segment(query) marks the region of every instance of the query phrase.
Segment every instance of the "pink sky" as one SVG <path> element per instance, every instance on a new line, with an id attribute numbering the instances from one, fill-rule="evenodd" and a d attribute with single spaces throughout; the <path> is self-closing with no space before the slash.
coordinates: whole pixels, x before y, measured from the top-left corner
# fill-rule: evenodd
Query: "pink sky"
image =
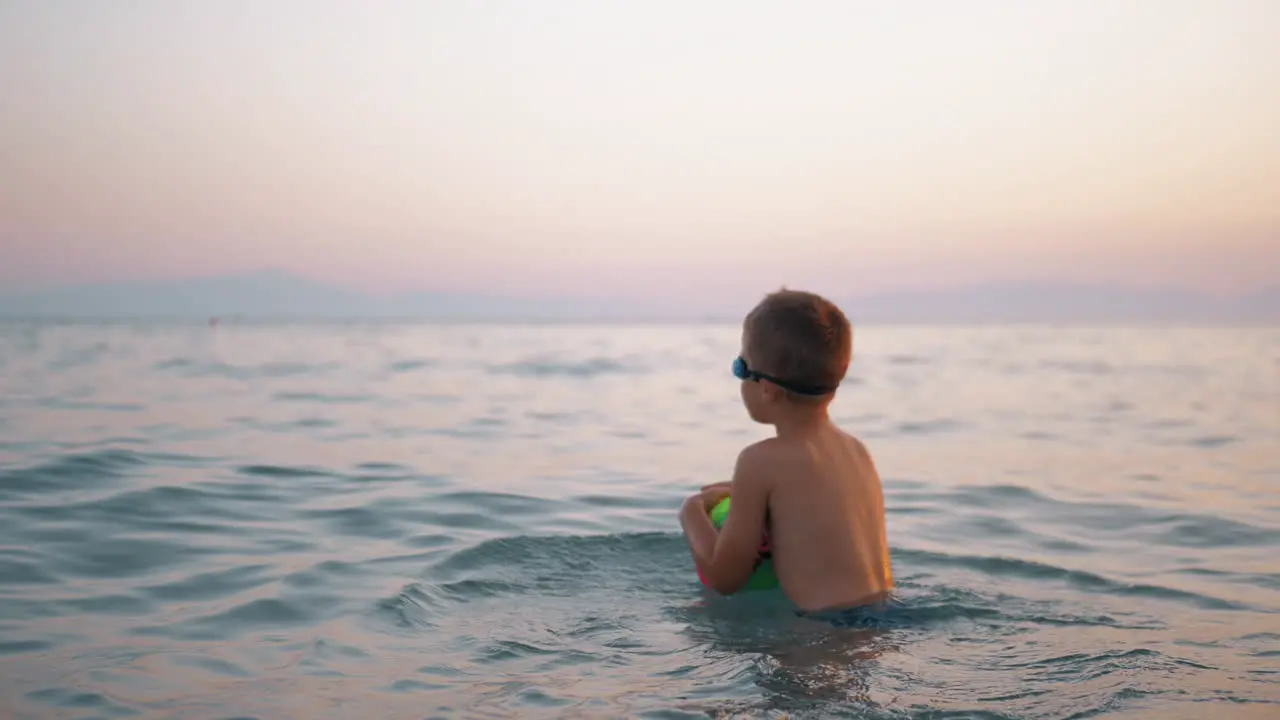
<path id="1" fill-rule="evenodd" d="M 674 280 L 684 292 L 791 285 L 876 290 L 1028 277 L 1176 285 L 1217 291 L 1250 290 L 1280 279 L 1280 3 L 1239 1 L 810 3 L 764 6 L 738 3 L 329 3 L 181 4 L 122 0 L 108 4 L 11 3 L 0 6 L 0 83 L 0 282 L 5 288 L 91 280 L 186 276 L 273 266 L 366 288 L 655 293 Z"/>

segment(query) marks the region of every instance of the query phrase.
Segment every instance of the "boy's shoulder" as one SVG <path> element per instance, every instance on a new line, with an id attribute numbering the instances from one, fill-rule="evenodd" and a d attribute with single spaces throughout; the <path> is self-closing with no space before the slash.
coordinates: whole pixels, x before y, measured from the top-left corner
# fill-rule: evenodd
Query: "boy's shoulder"
<path id="1" fill-rule="evenodd" d="M 833 424 L 831 428 L 834 433 L 843 443 L 846 448 L 856 455 L 863 458 L 870 458 L 870 452 L 865 443 L 858 437 L 852 433 L 841 428 Z"/>
<path id="2" fill-rule="evenodd" d="M 814 447 L 809 444 L 773 437 L 763 439 L 746 446 L 740 451 L 737 462 L 739 467 L 751 474 L 762 474 L 768 476 L 776 476 L 778 472 L 793 473 L 814 462 Z M 826 452 L 834 452 L 843 457 L 850 458 L 856 462 L 872 462 L 870 451 L 861 439 L 837 427 L 832 426 Z"/>
<path id="3" fill-rule="evenodd" d="M 790 455 L 810 455 L 813 437 L 804 440 L 790 441 L 776 437 L 769 437 L 748 445 L 741 451 L 740 456 L 756 459 L 784 458 Z M 864 442 L 857 436 L 831 423 L 826 429 L 824 440 L 836 440 L 842 446 L 863 455 L 871 454 Z"/>
<path id="4" fill-rule="evenodd" d="M 862 457 L 869 458 L 871 454 L 865 443 L 857 436 L 847 431 L 841 430 L 837 428 L 837 430 L 849 448 Z"/>
<path id="5" fill-rule="evenodd" d="M 775 437 L 771 437 L 757 441 L 746 446 L 740 451 L 737 460 L 738 467 L 756 474 L 770 474 L 779 470 L 792 471 L 799 465 L 812 460 L 811 448 L 804 443 Z"/>
<path id="6" fill-rule="evenodd" d="M 768 485 L 778 475 L 778 471 L 787 465 L 788 448 L 785 443 L 780 442 L 778 438 L 766 438 L 747 445 L 740 450 L 736 460 L 734 474 L 735 482 L 756 485 Z"/>
<path id="7" fill-rule="evenodd" d="M 777 462 L 786 454 L 786 446 L 776 438 L 766 438 L 745 446 L 738 454 L 737 462 L 740 467 L 752 468 Z"/>

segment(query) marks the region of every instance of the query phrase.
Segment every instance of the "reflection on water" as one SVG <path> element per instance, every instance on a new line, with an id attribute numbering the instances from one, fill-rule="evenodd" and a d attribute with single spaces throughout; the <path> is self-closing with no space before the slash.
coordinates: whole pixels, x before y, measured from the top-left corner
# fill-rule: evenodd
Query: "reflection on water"
<path id="1" fill-rule="evenodd" d="M 543 327 L 364 325 L 0 325 L 0 701 L 18 717 L 458 717 L 787 715 L 793 717 L 1269 716 L 1280 690 L 1279 455 L 1280 331 L 1259 329 L 859 328 L 853 369 L 833 412 L 870 444 L 884 477 L 899 598 L 885 613 L 847 627 L 798 615 L 774 592 L 728 599 L 709 596 L 695 577 L 674 515 L 684 494 L 726 475 L 739 448 L 766 433 L 745 418 L 729 368 L 739 335 L 732 327 Z"/>

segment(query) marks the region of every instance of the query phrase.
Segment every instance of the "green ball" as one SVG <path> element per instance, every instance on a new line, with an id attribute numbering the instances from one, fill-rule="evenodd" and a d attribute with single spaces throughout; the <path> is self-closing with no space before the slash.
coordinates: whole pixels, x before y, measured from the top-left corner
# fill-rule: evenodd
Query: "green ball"
<path id="1" fill-rule="evenodd" d="M 774 571 L 771 556 L 771 549 L 768 545 L 768 538 L 762 538 L 761 549 L 763 557 L 743 588 L 743 590 L 765 590 L 779 587 L 779 582 Z M 722 529 L 730 510 L 730 498 L 726 497 L 710 510 L 709 515 L 713 525 L 718 530 Z"/>
<path id="2" fill-rule="evenodd" d="M 727 496 L 712 508 L 709 514 L 711 521 L 718 531 L 722 529 L 727 518 L 730 505 L 730 497 Z"/>

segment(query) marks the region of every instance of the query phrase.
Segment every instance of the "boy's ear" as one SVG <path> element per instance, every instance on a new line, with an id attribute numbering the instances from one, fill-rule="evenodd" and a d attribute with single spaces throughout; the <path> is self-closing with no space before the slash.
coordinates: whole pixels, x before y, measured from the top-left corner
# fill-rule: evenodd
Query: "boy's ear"
<path id="1" fill-rule="evenodd" d="M 771 402 L 776 402 L 782 399 L 785 395 L 786 391 L 769 380 L 761 380 L 760 383 L 767 399 Z"/>

